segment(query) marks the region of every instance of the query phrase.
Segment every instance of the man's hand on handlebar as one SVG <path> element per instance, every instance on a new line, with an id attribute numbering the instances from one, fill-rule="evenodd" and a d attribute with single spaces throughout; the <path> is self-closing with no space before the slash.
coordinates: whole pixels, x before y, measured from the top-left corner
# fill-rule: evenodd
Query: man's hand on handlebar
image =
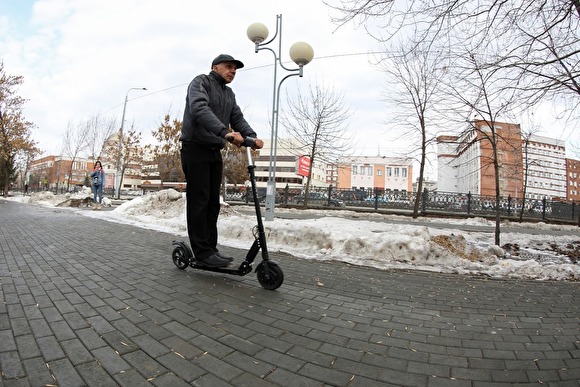
<path id="1" fill-rule="evenodd" d="M 225 138 L 226 140 L 231 143 L 238 147 L 241 147 L 244 141 L 244 139 L 240 133 L 236 132 L 231 132 L 227 134 L 226 133 Z"/>
<path id="2" fill-rule="evenodd" d="M 225 135 L 226 140 L 231 143 L 238 147 L 245 146 L 251 147 L 253 149 L 261 149 L 263 146 L 263 140 L 255 138 L 251 138 L 249 137 L 245 139 L 242 137 L 240 133 L 236 132 L 231 132 Z"/>
<path id="3" fill-rule="evenodd" d="M 263 142 L 261 139 L 249 137 L 247 137 L 244 139 L 244 143 L 243 145 L 250 148 L 255 150 L 257 149 L 261 149 L 263 146 Z"/>

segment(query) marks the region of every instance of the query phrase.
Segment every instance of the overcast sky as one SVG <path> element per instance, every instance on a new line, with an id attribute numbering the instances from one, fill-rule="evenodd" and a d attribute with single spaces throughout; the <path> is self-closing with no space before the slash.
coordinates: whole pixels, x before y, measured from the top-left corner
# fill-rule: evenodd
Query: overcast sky
<path id="1" fill-rule="evenodd" d="M 283 14 L 282 59 L 289 62 L 288 50 L 295 41 L 307 41 L 315 51 L 314 61 L 305 67 L 304 78 L 293 77 L 283 83 L 282 104 L 286 92 L 307 87 L 309 83 L 322 83 L 345 95 L 344 102 L 354 113 L 349 122 L 349 130 L 356 134 L 356 155 L 384 155 L 401 150 L 400 144 L 394 145 L 386 123 L 389 119 L 383 97 L 388 87 L 383 75 L 373 63 L 379 45 L 362 30 L 348 24 L 338 29 L 330 20 L 331 10 L 318 0 L 247 0 L 243 1 L 219 0 L 211 2 L 184 0 L 17 0 L 0 0 L 0 52 L 7 74 L 24 76 L 24 83 L 19 89 L 19 95 L 28 100 L 24 111 L 27 119 L 35 123 L 34 138 L 45 153 L 58 154 L 62 147 L 62 136 L 68 123 L 78 123 L 99 115 L 105 118 L 112 117 L 120 123 L 125 96 L 131 87 L 147 87 L 147 91 L 130 90 L 127 107 L 125 129 L 132 124 L 143 133 L 145 142 L 150 142 L 150 132 L 157 128 L 165 114 L 181 119 L 187 85 L 195 75 L 209 72 L 211 60 L 220 53 L 228 53 L 246 63 L 231 85 L 248 120 L 262 138 L 270 137 L 269 120 L 271 116 L 274 56 L 268 51 L 254 52 L 254 45 L 246 36 L 246 27 L 255 22 L 263 22 L 274 35 L 277 14 Z M 277 41 L 270 47 L 277 49 Z"/>

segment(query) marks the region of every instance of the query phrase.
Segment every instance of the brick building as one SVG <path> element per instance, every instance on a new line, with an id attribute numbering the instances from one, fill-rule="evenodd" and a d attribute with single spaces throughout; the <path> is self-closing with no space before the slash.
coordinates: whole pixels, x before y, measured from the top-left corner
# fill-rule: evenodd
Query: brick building
<path id="1" fill-rule="evenodd" d="M 566 199 L 569 201 L 573 201 L 580 202 L 580 160 L 576 160 L 567 158 L 566 161 L 566 178 L 567 182 Z"/>
<path id="2" fill-rule="evenodd" d="M 70 158 L 59 156 L 49 155 L 33 161 L 30 164 L 26 180 L 31 190 L 32 189 L 38 190 L 68 188 L 80 185 L 88 184 L 88 177 L 93 168 L 93 162 L 85 158 L 78 158 L 73 162 Z"/>
<path id="3" fill-rule="evenodd" d="M 541 136 L 532 135 L 527 139 L 522 139 L 520 125 L 496 121 L 495 128 L 497 143 L 497 155 L 499 167 L 499 181 L 501 195 L 522 199 L 525 183 L 526 185 L 526 198 L 532 199 L 553 198 L 566 198 L 565 146 L 563 141 Z M 482 195 L 496 196 L 492 143 L 486 138 L 492 134 L 487 121 L 477 120 L 470 124 L 471 129 L 459 136 L 442 135 L 437 138 L 438 165 L 438 175 L 437 190 L 444 192 L 470 193 Z"/>
<path id="4" fill-rule="evenodd" d="M 371 189 L 384 190 L 403 191 L 412 192 L 413 187 L 412 170 L 413 159 L 404 157 L 366 156 L 361 156 L 340 162 L 336 166 L 336 174 L 331 175 L 336 177 L 336 188 L 341 189 L 348 189 L 367 190 Z"/>

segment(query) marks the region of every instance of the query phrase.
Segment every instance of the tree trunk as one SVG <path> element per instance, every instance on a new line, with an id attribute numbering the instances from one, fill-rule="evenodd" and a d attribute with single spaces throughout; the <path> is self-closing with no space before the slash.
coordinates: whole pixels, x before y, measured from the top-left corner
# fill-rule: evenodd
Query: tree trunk
<path id="1" fill-rule="evenodd" d="M 497 139 L 494 132 L 493 135 L 493 144 L 492 144 L 494 156 L 493 159 L 495 176 L 496 204 L 495 229 L 495 244 L 500 247 L 500 225 L 501 221 L 500 194 L 500 181 L 498 156 L 497 147 Z"/>
<path id="2" fill-rule="evenodd" d="M 415 220 L 418 216 L 419 210 L 420 200 L 422 196 L 423 186 L 423 181 L 426 158 L 426 132 L 425 123 L 423 119 L 421 119 L 421 129 L 422 133 L 421 150 L 421 156 L 420 165 L 419 178 L 415 200 L 413 211 L 413 217 Z"/>

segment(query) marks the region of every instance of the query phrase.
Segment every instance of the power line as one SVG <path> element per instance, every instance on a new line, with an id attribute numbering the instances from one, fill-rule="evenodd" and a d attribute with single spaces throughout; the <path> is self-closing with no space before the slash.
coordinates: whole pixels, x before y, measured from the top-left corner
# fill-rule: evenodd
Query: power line
<path id="1" fill-rule="evenodd" d="M 367 55 L 378 54 L 385 53 L 382 51 L 367 51 L 369 52 L 346 53 L 326 55 L 324 56 L 315 57 L 316 60 L 333 59 L 331 58 L 346 57 L 358 56 Z M 180 87 L 183 87 L 189 84 L 189 82 L 179 84 L 155 91 L 147 93 L 142 93 L 132 98 L 128 99 L 128 101 L 136 100 L 160 93 Z M 246 68 L 242 71 L 251 71 L 271 67 L 275 65 L 273 63 L 268 64 Z M 123 102 L 112 107 L 97 115 L 100 116 L 118 108 L 122 106 Z M 290 60 L 283 63 L 292 63 Z"/>

